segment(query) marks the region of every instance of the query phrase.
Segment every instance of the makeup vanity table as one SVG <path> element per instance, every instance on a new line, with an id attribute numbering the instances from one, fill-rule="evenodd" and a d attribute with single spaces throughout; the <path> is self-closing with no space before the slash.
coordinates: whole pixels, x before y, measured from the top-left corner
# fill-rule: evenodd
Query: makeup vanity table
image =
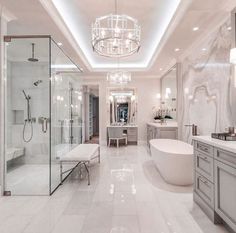
<path id="1" fill-rule="evenodd" d="M 127 144 L 131 144 L 138 145 L 138 127 L 136 122 L 137 114 L 137 93 L 136 88 L 126 87 L 109 87 L 107 90 L 108 116 L 109 122 L 107 122 L 107 145 L 109 141 L 108 129 L 112 127 L 113 134 L 114 132 L 116 136 L 116 132 L 113 131 L 117 129 L 117 133 L 118 135 L 122 132 L 127 135 Z"/>
<path id="2" fill-rule="evenodd" d="M 109 127 L 116 128 L 122 128 L 124 133 L 128 134 L 127 135 L 128 140 L 128 144 L 137 145 L 138 143 L 138 126 L 136 125 L 109 125 L 111 126 L 107 126 L 107 145 L 109 140 L 108 133 L 108 129 Z"/>

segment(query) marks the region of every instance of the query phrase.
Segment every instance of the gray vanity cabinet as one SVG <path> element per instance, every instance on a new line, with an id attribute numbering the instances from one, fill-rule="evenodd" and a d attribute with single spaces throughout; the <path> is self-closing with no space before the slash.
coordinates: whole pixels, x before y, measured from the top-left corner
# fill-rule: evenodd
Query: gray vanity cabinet
<path id="1" fill-rule="evenodd" d="M 212 145 L 195 140 L 194 141 L 194 161 L 195 167 L 194 196 L 194 200 L 202 209 L 214 223 L 226 223 L 232 230 L 236 232 L 236 154 Z"/>
<path id="2" fill-rule="evenodd" d="M 215 210 L 220 217 L 235 231 L 236 231 L 236 168 L 233 167 L 223 163 L 223 162 L 215 160 L 214 166 L 215 182 Z"/>

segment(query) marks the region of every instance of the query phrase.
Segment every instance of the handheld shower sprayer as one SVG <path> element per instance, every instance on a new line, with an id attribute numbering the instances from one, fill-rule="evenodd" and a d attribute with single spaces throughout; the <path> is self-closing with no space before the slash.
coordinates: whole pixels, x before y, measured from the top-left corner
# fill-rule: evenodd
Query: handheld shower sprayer
<path id="1" fill-rule="evenodd" d="M 23 138 L 24 142 L 28 142 L 27 143 L 31 141 L 33 136 L 33 127 L 32 122 L 33 124 L 33 119 L 31 117 L 30 101 L 31 98 L 30 95 L 26 95 L 25 91 L 23 89 L 22 91 L 27 102 L 27 120 L 26 118 L 24 122 L 23 133 Z M 30 136 L 27 140 L 25 136 L 25 130 L 28 123 L 30 126 L 31 131 L 30 132 Z"/>

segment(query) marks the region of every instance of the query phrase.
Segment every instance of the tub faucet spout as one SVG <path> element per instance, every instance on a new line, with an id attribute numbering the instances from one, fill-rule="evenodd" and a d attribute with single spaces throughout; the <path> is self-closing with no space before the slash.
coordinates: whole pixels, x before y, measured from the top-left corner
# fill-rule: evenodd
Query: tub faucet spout
<path id="1" fill-rule="evenodd" d="M 192 127 L 192 136 L 197 136 L 198 135 L 197 131 L 198 131 L 197 129 L 197 125 L 193 124 L 189 125 L 185 125 L 185 127 Z"/>

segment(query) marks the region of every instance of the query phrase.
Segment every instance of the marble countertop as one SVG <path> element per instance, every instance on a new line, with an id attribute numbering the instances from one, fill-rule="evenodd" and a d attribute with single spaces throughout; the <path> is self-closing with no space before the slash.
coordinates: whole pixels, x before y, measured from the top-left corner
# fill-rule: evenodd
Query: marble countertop
<path id="1" fill-rule="evenodd" d="M 236 141 L 225 141 L 217 139 L 211 138 L 211 136 L 195 136 L 194 135 L 193 140 L 195 140 L 211 145 L 215 147 L 220 148 L 227 151 L 231 152 L 236 153 Z"/>
<path id="2" fill-rule="evenodd" d="M 136 128 L 139 126 L 135 125 L 131 125 L 127 124 L 128 125 L 107 125 L 107 127 L 119 127 L 130 128 L 135 127 Z"/>
<path id="3" fill-rule="evenodd" d="M 172 127 L 178 128 L 178 125 L 176 121 L 167 121 L 166 123 L 160 124 L 162 123 L 157 123 L 151 122 L 147 123 L 148 125 L 153 126 L 157 128 L 166 128 L 170 127 L 174 128 Z"/>

